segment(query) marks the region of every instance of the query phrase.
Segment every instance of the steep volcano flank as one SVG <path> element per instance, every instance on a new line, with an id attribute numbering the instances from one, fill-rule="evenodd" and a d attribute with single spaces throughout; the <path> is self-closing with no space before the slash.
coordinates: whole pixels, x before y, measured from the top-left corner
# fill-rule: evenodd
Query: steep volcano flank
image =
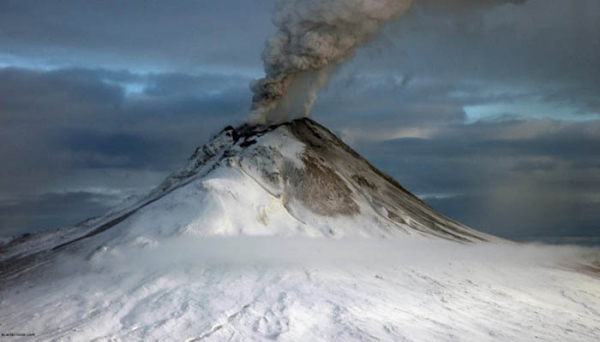
<path id="1" fill-rule="evenodd" d="M 341 140 L 325 127 L 308 118 L 292 121 L 290 125 L 290 129 L 299 140 L 303 142 L 313 150 L 327 158 L 335 158 L 339 159 L 341 153 L 335 149 L 340 149 L 349 154 L 354 158 L 368 166 L 369 170 L 373 172 L 388 182 L 398 190 L 412 197 L 416 200 L 424 204 L 419 198 L 415 196 L 403 187 L 395 180 L 390 176 L 376 168 L 368 161 Z M 352 178 L 360 184 L 375 189 L 375 185 L 369 182 L 363 177 L 355 174 Z"/>
<path id="2" fill-rule="evenodd" d="M 298 169 L 289 164 L 284 176 L 289 186 L 288 195 L 302 202 L 308 209 L 317 214 L 325 216 L 334 216 L 341 215 L 346 216 L 360 214 L 360 209 L 357 204 L 353 199 L 351 190 L 340 176 L 330 167 L 326 165 L 324 160 L 316 157 L 309 153 L 306 153 L 301 157 L 304 164 L 304 169 Z"/>
<path id="3" fill-rule="evenodd" d="M 375 207 L 385 208 L 386 213 L 380 213 L 388 219 L 402 226 L 406 226 L 428 235 L 432 234 L 443 238 L 463 242 L 488 241 L 491 237 L 471 229 L 438 213 L 416 196 L 407 190 L 391 177 L 375 167 L 326 128 L 307 118 L 303 118 L 286 124 L 295 137 L 306 145 L 305 155 L 310 156 L 308 164 L 305 160 L 306 169 L 317 168 L 335 170 L 350 184 Z M 355 210 L 349 214 L 359 214 Z"/>

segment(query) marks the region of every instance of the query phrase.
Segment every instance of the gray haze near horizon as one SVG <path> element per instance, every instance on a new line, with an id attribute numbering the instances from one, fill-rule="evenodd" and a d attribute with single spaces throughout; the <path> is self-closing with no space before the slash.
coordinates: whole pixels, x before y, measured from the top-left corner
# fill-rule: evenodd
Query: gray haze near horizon
<path id="1" fill-rule="evenodd" d="M 531 0 L 515 5 L 472 7 L 470 1 L 417 0 L 415 7 L 400 21 L 389 24 L 378 38 L 360 50 L 355 58 L 336 70 L 314 107 L 312 118 L 327 126 L 372 162 L 438 210 L 477 229 L 510 238 L 570 237 L 573 242 L 600 236 L 600 3 L 596 0 Z M 74 224 L 90 216 L 98 215 L 127 198 L 146 193 L 187 159 L 193 150 L 225 125 L 243 123 L 251 103 L 250 81 L 263 76 L 260 55 L 266 38 L 275 32 L 269 18 L 275 1 L 128 1 L 55 1 L 51 2 L 2 0 L 0 4 L 0 221 L 0 237 Z"/>

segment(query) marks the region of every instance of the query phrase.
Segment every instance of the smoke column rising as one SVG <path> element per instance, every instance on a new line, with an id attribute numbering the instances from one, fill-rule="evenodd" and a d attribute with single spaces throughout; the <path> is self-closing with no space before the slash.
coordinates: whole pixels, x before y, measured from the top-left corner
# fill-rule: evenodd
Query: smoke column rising
<path id="1" fill-rule="evenodd" d="M 356 48 L 363 44 L 380 30 L 383 25 L 390 20 L 404 15 L 412 5 L 413 0 L 279 0 L 273 19 L 278 30 L 276 34 L 267 41 L 263 56 L 266 76 L 250 85 L 253 92 L 252 121 L 260 124 L 284 122 L 292 117 L 308 116 L 317 96 L 317 91 L 327 80 L 334 67 L 353 55 Z"/>
<path id="2" fill-rule="evenodd" d="M 278 0 L 273 20 L 277 28 L 276 34 L 267 41 L 262 55 L 266 76 L 252 83 L 251 88 L 253 93 L 252 110 L 250 121 L 256 124 L 272 124 L 284 122 L 290 119 L 309 115 L 320 87 L 325 84 L 335 67 L 354 55 L 355 50 L 379 32 L 383 25 L 389 21 L 403 16 L 416 1 L 425 8 L 433 9 L 445 13 L 457 13 L 507 4 L 523 4 L 527 0 L 288 0 Z"/>

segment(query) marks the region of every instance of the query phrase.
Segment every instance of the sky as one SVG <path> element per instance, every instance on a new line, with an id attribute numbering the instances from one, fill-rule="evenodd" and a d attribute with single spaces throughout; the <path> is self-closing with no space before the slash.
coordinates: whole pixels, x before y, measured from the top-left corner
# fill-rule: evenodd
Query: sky
<path id="1" fill-rule="evenodd" d="M 514 239 L 590 239 L 600 237 L 600 3 L 596 0 L 528 0 L 524 1 L 472 0 L 418 0 L 404 18 L 393 22 L 346 63 L 337 67 L 317 100 L 311 117 L 328 127 L 360 153 L 442 213 L 483 231 Z M 91 216 L 97 216 L 130 197 L 143 195 L 185 162 L 194 149 L 226 125 L 244 123 L 251 104 L 250 82 L 264 75 L 261 54 L 266 39 L 276 32 L 271 19 L 276 0 L 183 0 L 175 2 L 151 0 L 56 1 L 0 0 L 0 237 L 73 225 Z"/>

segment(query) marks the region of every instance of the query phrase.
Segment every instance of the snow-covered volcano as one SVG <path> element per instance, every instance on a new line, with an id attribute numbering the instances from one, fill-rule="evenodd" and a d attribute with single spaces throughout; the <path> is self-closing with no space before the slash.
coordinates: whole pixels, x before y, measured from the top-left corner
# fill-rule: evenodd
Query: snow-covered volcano
<path id="1" fill-rule="evenodd" d="M 17 238 L 0 247 L 0 310 L 1 332 L 33 332 L 37 340 L 155 341 L 246 340 L 388 340 L 392 341 L 451 340 L 525 340 L 518 337 L 582 341 L 600 339 L 600 285 L 595 277 L 598 265 L 591 261 L 587 250 L 529 249 L 474 230 L 439 214 L 364 159 L 324 127 L 307 118 L 271 127 L 249 126 L 227 127 L 193 154 L 188 163 L 146 197 L 74 227 Z"/>
<path id="2" fill-rule="evenodd" d="M 268 127 L 228 127 L 195 152 L 186 166 L 169 177 L 148 197 L 139 203 L 105 219 L 107 223 L 91 231 L 88 237 L 117 226 L 130 238 L 144 237 L 149 239 L 180 234 L 211 236 L 255 235 L 329 237 L 388 237 L 408 235 L 468 242 L 488 241 L 494 238 L 468 228 L 437 213 L 391 178 L 374 167 L 324 127 L 309 119 L 303 119 L 284 124 Z M 124 238 L 123 234 L 114 232 L 117 237 Z"/>
<path id="3" fill-rule="evenodd" d="M 17 239 L 3 249 L 2 268 L 10 270 L 17 264 L 11 258 L 38 251 L 39 257 L 64 249 L 107 248 L 118 245 L 159 243 L 163 238 L 183 235 L 206 236 L 238 236 L 373 237 L 406 237 L 451 240 L 459 242 L 499 241 L 499 239 L 471 229 L 436 212 L 394 180 L 373 166 L 324 127 L 309 119 L 302 119 L 271 127 L 255 126 L 227 127 L 203 146 L 198 148 L 184 167 L 171 175 L 149 195 L 136 203 L 123 205 L 102 217 L 89 220 L 74 228 Z"/>

